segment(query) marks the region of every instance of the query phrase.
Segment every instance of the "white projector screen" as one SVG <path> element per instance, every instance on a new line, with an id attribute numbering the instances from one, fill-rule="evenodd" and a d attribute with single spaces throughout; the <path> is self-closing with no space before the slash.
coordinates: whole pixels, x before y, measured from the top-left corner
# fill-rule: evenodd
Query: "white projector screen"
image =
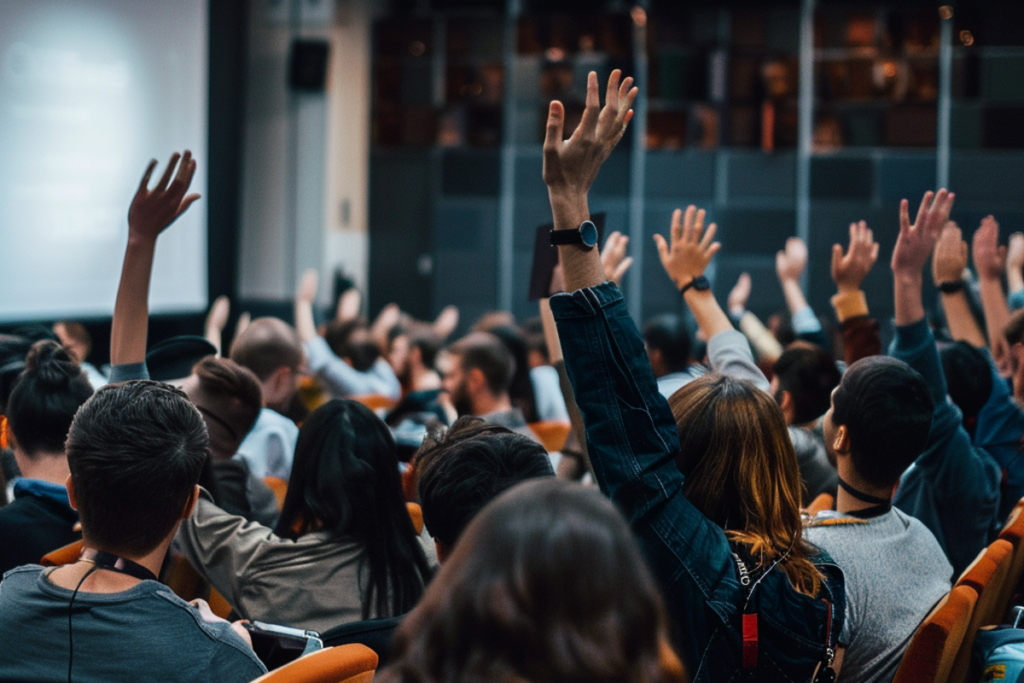
<path id="1" fill-rule="evenodd" d="M 0 0 L 0 321 L 106 316 L 112 313 L 127 234 L 127 210 L 149 158 L 159 159 L 154 185 L 173 150 L 191 149 L 199 164 L 191 189 L 205 195 L 207 134 L 207 0 Z M 207 305 L 206 204 L 202 199 L 159 238 L 150 299 L 152 312 L 200 311 Z"/>

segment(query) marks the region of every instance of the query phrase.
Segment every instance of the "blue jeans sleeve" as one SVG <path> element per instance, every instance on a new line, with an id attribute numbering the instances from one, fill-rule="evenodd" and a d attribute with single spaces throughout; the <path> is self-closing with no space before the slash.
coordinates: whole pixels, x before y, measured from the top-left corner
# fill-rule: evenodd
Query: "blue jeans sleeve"
<path id="1" fill-rule="evenodd" d="M 1024 308 L 1024 289 L 1010 293 L 1008 300 L 1008 304 L 1011 310 L 1014 311 Z"/>

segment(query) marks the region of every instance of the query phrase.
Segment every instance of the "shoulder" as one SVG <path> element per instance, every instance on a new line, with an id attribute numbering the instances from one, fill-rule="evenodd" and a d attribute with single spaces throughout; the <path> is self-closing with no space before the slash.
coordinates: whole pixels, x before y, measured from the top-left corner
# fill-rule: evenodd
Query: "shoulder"
<path id="1" fill-rule="evenodd" d="M 276 434 L 292 435 L 298 433 L 298 428 L 293 421 L 270 408 L 263 408 L 260 413 L 251 433 L 259 432 L 265 435 Z"/>
<path id="2" fill-rule="evenodd" d="M 26 582 L 34 582 L 44 570 L 44 567 L 37 565 L 24 565 L 5 572 L 0 580 L 0 586 L 6 587 L 11 586 L 16 588 L 25 585 Z"/>
<path id="3" fill-rule="evenodd" d="M 816 529 L 839 527 L 860 527 L 869 524 L 866 520 L 851 517 L 835 511 L 827 510 L 819 513 L 805 522 L 805 528 L 809 531 Z"/>

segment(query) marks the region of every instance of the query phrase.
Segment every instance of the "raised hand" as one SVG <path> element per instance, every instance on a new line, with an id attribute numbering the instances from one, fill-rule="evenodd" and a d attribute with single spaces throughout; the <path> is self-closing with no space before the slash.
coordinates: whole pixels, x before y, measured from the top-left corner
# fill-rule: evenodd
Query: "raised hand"
<path id="1" fill-rule="evenodd" d="M 1024 233 L 1016 232 L 1011 235 L 1009 239 L 1009 244 L 1006 261 L 1006 270 L 1008 286 L 1011 293 L 1024 290 Z"/>
<path id="2" fill-rule="evenodd" d="M 746 310 L 748 300 L 752 290 L 752 281 L 750 275 L 746 272 L 742 272 L 739 277 L 736 284 L 729 293 L 727 300 L 727 306 L 730 314 L 740 314 Z"/>
<path id="3" fill-rule="evenodd" d="M 597 72 L 588 73 L 586 107 L 579 125 L 567 141 L 563 137 L 565 111 L 561 102 L 551 101 L 543 150 L 543 177 L 553 202 L 559 197 L 576 198 L 586 195 L 601 166 L 622 137 L 633 114 L 631 107 L 638 92 L 637 88 L 632 87 L 633 79 L 628 77 L 620 83 L 621 71 L 617 69 L 610 74 L 604 108 L 600 107 Z"/>
<path id="4" fill-rule="evenodd" d="M 453 305 L 445 307 L 431 325 L 434 333 L 442 340 L 446 340 L 457 328 L 460 316 L 458 308 Z"/>
<path id="5" fill-rule="evenodd" d="M 676 209 L 673 214 L 670 232 L 671 244 L 667 243 L 664 237 L 659 234 L 654 235 L 661 262 L 666 272 L 678 288 L 682 288 L 695 278 L 703 274 L 715 253 L 721 248 L 721 244 L 713 241 L 717 228 L 716 224 L 712 223 L 704 230 L 705 210 L 691 205 L 686 209 L 685 218 L 682 209 Z"/>
<path id="6" fill-rule="evenodd" d="M 362 300 L 361 292 L 357 288 L 353 287 L 341 293 L 338 302 L 335 315 L 336 322 L 345 322 L 357 318 L 360 312 Z"/>
<path id="7" fill-rule="evenodd" d="M 222 346 L 222 334 L 227 322 L 230 310 L 230 299 L 226 296 L 221 296 L 216 299 L 211 307 L 205 322 L 205 338 L 216 347 L 218 354 L 220 354 Z"/>
<path id="8" fill-rule="evenodd" d="M 949 218 L 955 195 L 941 188 L 938 193 L 926 192 L 912 225 L 909 216 L 909 204 L 906 199 L 902 200 L 900 208 L 900 230 L 891 260 L 891 268 L 896 276 L 920 277 L 923 268 L 933 250 L 942 230 Z"/>
<path id="9" fill-rule="evenodd" d="M 833 279 L 837 286 L 838 292 L 842 293 L 859 290 L 863 281 L 877 260 L 879 249 L 878 243 L 874 241 L 872 231 L 868 227 L 866 222 L 862 220 L 858 223 L 851 223 L 849 229 L 850 237 L 848 250 L 844 255 L 842 245 L 837 244 L 833 245 L 831 271 Z"/>
<path id="10" fill-rule="evenodd" d="M 803 240 L 798 237 L 790 237 L 787 241 L 784 250 L 776 252 L 776 272 L 780 282 L 799 282 L 808 262 L 808 249 Z"/>
<path id="11" fill-rule="evenodd" d="M 625 256 L 629 240 L 628 236 L 622 235 L 619 231 L 614 231 L 607 238 L 601 254 L 601 259 L 607 281 L 620 285 L 623 277 L 633 262 L 633 258 Z"/>
<path id="12" fill-rule="evenodd" d="M 1000 280 L 1005 269 L 1007 261 L 1007 248 L 998 244 L 999 232 L 999 225 L 993 216 L 989 215 L 983 219 L 979 228 L 974 234 L 972 242 L 974 264 L 980 280 Z"/>
<path id="13" fill-rule="evenodd" d="M 961 280 L 968 261 L 968 245 L 962 238 L 962 232 L 955 222 L 949 221 L 943 229 L 934 250 L 933 259 L 933 278 L 936 286 L 946 282 L 953 282 Z"/>
<path id="14" fill-rule="evenodd" d="M 302 275 L 296 293 L 296 301 L 311 304 L 315 301 L 317 295 L 319 278 L 317 269 L 306 269 Z"/>
<path id="15" fill-rule="evenodd" d="M 149 190 L 149 182 L 157 164 L 156 160 L 150 161 L 128 212 L 129 239 L 155 242 L 160 233 L 170 225 L 196 201 L 201 197 L 198 193 L 186 195 L 196 169 L 196 163 L 187 149 L 182 156 L 176 152 L 172 155 L 161 179 L 153 190 Z"/>

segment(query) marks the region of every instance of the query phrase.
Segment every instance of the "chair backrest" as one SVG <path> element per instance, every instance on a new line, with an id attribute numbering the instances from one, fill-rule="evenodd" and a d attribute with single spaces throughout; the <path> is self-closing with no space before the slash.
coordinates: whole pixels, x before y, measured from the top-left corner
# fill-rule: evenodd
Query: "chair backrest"
<path id="1" fill-rule="evenodd" d="M 39 564 L 45 567 L 60 566 L 76 562 L 80 557 L 83 546 L 83 540 L 78 540 L 48 553 L 41 558 Z"/>
<path id="2" fill-rule="evenodd" d="M 835 497 L 831 494 L 826 492 L 818 495 L 807 508 L 807 512 L 812 516 L 816 515 L 819 512 L 826 510 L 832 510 L 835 506 Z"/>
<path id="3" fill-rule="evenodd" d="M 375 394 L 368 395 L 351 396 L 351 399 L 361 403 L 372 411 L 387 410 L 394 407 L 398 402 L 386 396 Z"/>
<path id="4" fill-rule="evenodd" d="M 263 480 L 266 485 L 272 490 L 276 498 L 278 510 L 281 511 L 286 497 L 288 484 L 286 480 L 277 477 L 267 476 Z"/>
<path id="5" fill-rule="evenodd" d="M 1024 574 L 1024 501 L 1020 501 L 1012 511 L 998 538 L 1007 541 L 1013 546 L 1013 553 L 1002 596 L 999 601 L 1004 614 L 1009 608 L 1012 599 Z"/>
<path id="6" fill-rule="evenodd" d="M 286 665 L 272 671 L 256 679 L 251 683 L 371 683 L 378 664 L 378 656 L 369 648 L 359 644 L 352 644 L 327 648 L 302 657 Z"/>
<path id="7" fill-rule="evenodd" d="M 556 421 L 543 421 L 531 423 L 528 426 L 536 435 L 548 452 L 555 452 L 559 451 L 563 448 L 571 430 L 571 424 L 568 422 Z"/>
<path id="8" fill-rule="evenodd" d="M 981 626 L 998 623 L 1001 619 L 998 601 L 1003 593 L 1004 584 L 1008 574 L 1013 550 L 1008 541 L 997 539 L 970 565 L 955 585 L 971 587 L 978 596 L 978 600 L 953 667 L 950 678 L 954 681 L 965 681 L 971 664 L 971 654 L 976 634 Z"/>
<path id="9" fill-rule="evenodd" d="M 421 506 L 419 504 L 410 502 L 405 504 L 417 534 L 421 534 L 424 527 L 423 515 Z"/>
<path id="10" fill-rule="evenodd" d="M 947 683 L 957 654 L 961 646 L 978 599 L 977 593 L 970 586 L 956 586 L 937 605 L 918 628 L 910 642 L 892 683 Z"/>
<path id="11" fill-rule="evenodd" d="M 392 639 L 396 630 L 406 615 L 354 622 L 334 627 L 322 633 L 321 638 L 325 646 L 334 647 L 358 643 L 371 649 L 379 656 L 378 668 L 386 667 L 390 660 L 390 654 Z"/>

